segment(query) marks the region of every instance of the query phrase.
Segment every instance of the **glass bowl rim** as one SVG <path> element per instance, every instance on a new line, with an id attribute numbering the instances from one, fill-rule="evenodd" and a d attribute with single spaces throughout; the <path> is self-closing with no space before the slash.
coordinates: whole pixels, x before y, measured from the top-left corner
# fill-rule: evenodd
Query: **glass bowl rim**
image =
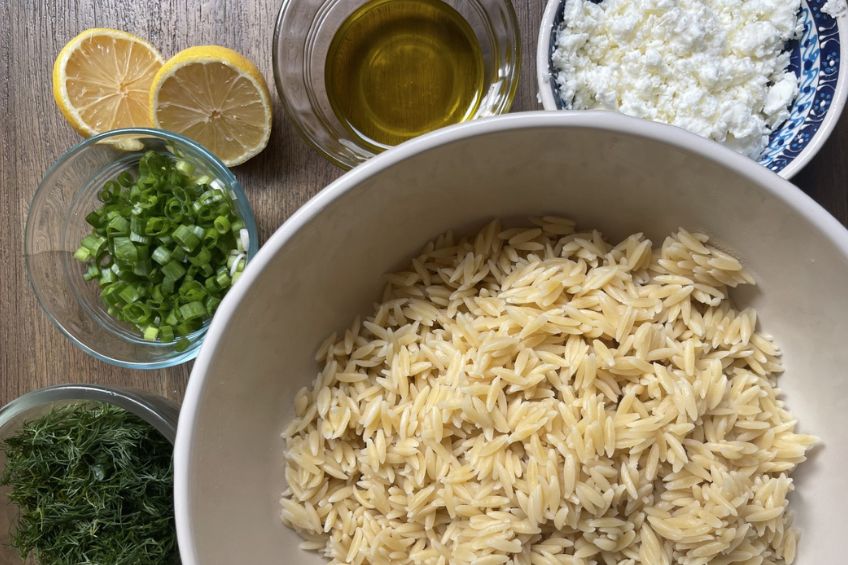
<path id="1" fill-rule="evenodd" d="M 344 171 L 348 171 L 356 167 L 359 163 L 352 164 L 344 160 L 321 144 L 310 134 L 301 122 L 285 94 L 289 89 L 284 88 L 280 70 L 279 54 L 279 43 L 282 38 L 282 21 L 289 8 L 296 0 L 282 0 L 276 17 L 272 42 L 272 67 L 275 86 L 279 97 L 289 118 L 302 138 L 322 156 L 330 162 Z M 516 97 L 519 83 L 522 65 L 522 47 L 520 23 L 512 0 L 503 0 L 507 18 L 513 29 L 511 36 L 510 47 L 515 57 L 509 79 L 510 83 L 504 100 L 502 109 L 496 115 L 501 115 L 509 113 Z M 465 121 L 474 121 L 481 118 L 473 118 Z M 380 153 L 374 154 L 369 150 L 372 154 L 371 159 Z"/>
<path id="2" fill-rule="evenodd" d="M 47 188 L 45 181 L 56 173 L 63 164 L 95 144 L 113 137 L 132 135 L 138 137 L 150 137 L 166 141 L 172 141 L 187 145 L 199 155 L 212 169 L 215 174 L 236 196 L 236 201 L 244 204 L 237 211 L 242 218 L 249 235 L 248 247 L 245 253 L 247 264 L 258 253 L 258 231 L 252 209 L 242 186 L 231 170 L 222 163 L 220 159 L 199 143 L 183 135 L 170 131 L 145 127 L 134 127 L 111 130 L 89 137 L 71 147 L 52 163 L 44 173 L 30 201 L 24 231 L 24 260 L 27 279 L 41 309 L 52 323 L 73 345 L 97 359 L 106 363 L 124 368 L 144 370 L 153 370 L 176 366 L 192 360 L 197 356 L 208 328 L 208 323 L 198 331 L 187 349 L 155 362 L 124 361 L 95 350 L 82 342 L 61 323 L 45 305 L 41 292 L 33 280 L 29 244 L 32 227 L 32 210 L 35 203 Z"/>
<path id="3" fill-rule="evenodd" d="M 98 402 L 117 406 L 138 417 L 153 427 L 173 445 L 175 441 L 179 406 L 169 399 L 150 393 L 121 388 L 84 384 L 61 384 L 46 387 L 25 393 L 4 405 L 0 410 L 0 431 L 4 428 L 16 417 L 36 407 L 52 405 L 62 401 Z M 169 414 L 167 409 L 168 403 L 173 403 L 173 413 Z M 163 401 L 164 406 L 158 406 L 152 398 Z"/>

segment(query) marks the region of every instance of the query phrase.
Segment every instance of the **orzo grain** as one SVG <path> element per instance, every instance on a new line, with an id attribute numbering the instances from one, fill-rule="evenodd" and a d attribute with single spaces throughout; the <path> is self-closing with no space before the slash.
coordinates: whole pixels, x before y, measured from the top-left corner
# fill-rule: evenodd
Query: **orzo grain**
<path id="1" fill-rule="evenodd" d="M 757 329 L 754 310 L 736 311 L 728 297 L 728 288 L 754 282 L 736 259 L 710 246 L 707 236 L 679 229 L 656 249 L 639 233 L 613 246 L 596 231 L 576 233 L 573 222 L 545 216 L 528 228 L 504 229 L 495 221 L 474 236 L 457 240 L 449 233 L 428 244 L 406 271 L 391 276 L 382 301 L 371 316 L 321 345 L 317 358 L 323 367 L 313 385 L 296 397 L 296 417 L 285 430 L 288 490 L 283 495 L 282 520 L 303 534 L 305 549 L 320 549 L 333 563 L 534 564 L 727 564 L 741 562 L 787 564 L 793 562 L 797 543 L 786 501 L 793 486 L 790 473 L 817 439 L 795 433 L 795 421 L 785 408 L 774 380 L 781 369 L 778 347 Z"/>

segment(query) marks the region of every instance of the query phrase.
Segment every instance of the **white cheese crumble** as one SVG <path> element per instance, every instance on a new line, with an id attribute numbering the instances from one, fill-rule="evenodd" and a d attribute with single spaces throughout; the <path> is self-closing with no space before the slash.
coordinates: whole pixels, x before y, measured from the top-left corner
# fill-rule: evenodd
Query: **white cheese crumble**
<path id="1" fill-rule="evenodd" d="M 827 0 L 822 8 L 822 12 L 829 15 L 833 18 L 839 18 L 848 13 L 848 5 L 845 0 Z"/>
<path id="2" fill-rule="evenodd" d="M 585 0 L 566 0 L 563 27 L 558 31 L 552 62 L 561 97 L 569 109 L 607 109 L 646 119 L 672 124 L 721 143 L 753 158 L 758 157 L 767 144 L 769 134 L 789 116 L 788 107 L 798 92 L 797 78 L 787 70 L 790 58 L 784 44 L 799 33 L 798 11 L 801 0 L 604 0 L 598 4 Z"/>

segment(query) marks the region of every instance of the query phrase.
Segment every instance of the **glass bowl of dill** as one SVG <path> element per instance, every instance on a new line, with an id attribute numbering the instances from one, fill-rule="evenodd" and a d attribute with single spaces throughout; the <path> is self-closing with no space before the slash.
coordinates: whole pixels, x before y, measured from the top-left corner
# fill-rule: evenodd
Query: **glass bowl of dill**
<path id="1" fill-rule="evenodd" d="M 169 565 L 179 562 L 173 515 L 173 472 L 172 455 L 179 410 L 178 406 L 165 398 L 141 392 L 87 385 L 58 385 L 24 394 L 0 409 L 0 562 L 8 565 L 64 563 L 158 563 Z"/>
<path id="2" fill-rule="evenodd" d="M 348 170 L 379 153 L 414 137 L 446 126 L 509 112 L 519 81 L 520 37 L 518 21 L 511 0 L 283 0 L 277 18 L 272 49 L 275 83 L 288 115 L 306 140 L 333 163 Z"/>
<path id="3" fill-rule="evenodd" d="M 195 358 L 215 310 L 258 249 L 258 232 L 244 190 L 230 170 L 213 154 L 195 142 L 177 134 L 155 129 L 121 129 L 94 136 L 68 150 L 46 173 L 33 198 L 26 223 L 24 254 L 28 278 L 40 305 L 57 328 L 78 347 L 102 361 L 127 368 L 156 369 L 179 364 Z"/>

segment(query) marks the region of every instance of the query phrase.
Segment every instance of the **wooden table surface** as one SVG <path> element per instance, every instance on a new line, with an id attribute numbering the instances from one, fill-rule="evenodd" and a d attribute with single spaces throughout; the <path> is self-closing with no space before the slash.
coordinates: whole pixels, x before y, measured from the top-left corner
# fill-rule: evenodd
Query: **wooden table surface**
<path id="1" fill-rule="evenodd" d="M 88 27 L 111 27 L 127 30 L 151 41 L 166 57 L 195 44 L 219 44 L 236 49 L 255 61 L 271 87 L 275 102 L 274 129 L 269 147 L 259 156 L 234 171 L 245 187 L 259 224 L 263 242 L 290 214 L 341 173 L 304 143 L 284 113 L 272 85 L 271 48 L 273 24 L 281 0 L 1 0 L 0 7 L 0 118 L 3 122 L 0 137 L 0 404 L 4 404 L 22 393 L 51 384 L 81 382 L 142 388 L 180 400 L 188 379 L 190 364 L 168 370 L 136 371 L 114 367 L 95 360 L 71 345 L 39 309 L 26 277 L 23 258 L 23 232 L 29 204 L 38 183 L 48 166 L 80 139 L 55 108 L 51 91 L 51 69 L 56 54 L 69 39 Z M 848 117 L 846 113 L 818 156 L 793 181 L 845 224 L 848 220 L 848 169 L 844 157 L 848 152 Z M 523 39 L 521 79 L 514 111 L 537 109 L 534 52 L 544 0 L 515 0 Z"/>

